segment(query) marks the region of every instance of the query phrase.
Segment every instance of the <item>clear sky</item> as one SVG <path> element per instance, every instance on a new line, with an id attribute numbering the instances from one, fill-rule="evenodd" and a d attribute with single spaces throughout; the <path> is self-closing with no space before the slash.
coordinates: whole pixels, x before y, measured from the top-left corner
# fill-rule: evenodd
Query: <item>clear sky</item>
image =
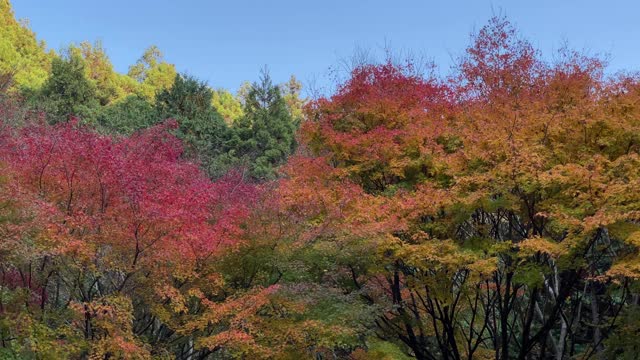
<path id="1" fill-rule="evenodd" d="M 409 51 L 431 58 L 445 74 L 451 65 L 451 59 L 461 54 L 469 42 L 469 34 L 483 25 L 495 13 L 504 13 L 517 26 L 522 34 L 545 53 L 549 53 L 566 41 L 574 48 L 587 49 L 592 53 L 609 53 L 612 71 L 638 69 L 640 58 L 640 1 L 547 0 L 505 1 L 474 0 L 438 1 L 416 0 L 352 0 L 229 0 L 225 1 L 203 0 L 112 0 L 108 1 L 86 0 L 12 0 L 16 17 L 29 19 L 33 30 L 49 47 L 57 50 L 72 42 L 101 40 L 117 70 L 123 73 L 138 59 L 146 47 L 154 43 L 163 51 L 167 60 L 177 65 L 178 69 L 206 81 L 213 87 L 223 87 L 234 91 L 245 80 L 255 81 L 262 66 L 267 65 L 275 81 L 285 81 L 293 73 L 304 83 L 322 86 L 329 83 L 328 69 L 353 54 L 355 48 L 379 50 L 387 44 L 396 51 Z"/>

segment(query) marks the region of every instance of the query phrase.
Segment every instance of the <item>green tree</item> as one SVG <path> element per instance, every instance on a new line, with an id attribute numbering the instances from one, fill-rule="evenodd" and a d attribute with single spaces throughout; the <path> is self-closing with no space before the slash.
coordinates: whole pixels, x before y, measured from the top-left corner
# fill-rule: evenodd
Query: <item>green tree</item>
<path id="1" fill-rule="evenodd" d="M 204 83 L 190 76 L 178 74 L 175 78 L 173 85 L 170 89 L 164 89 L 157 94 L 155 103 L 159 119 L 174 118 L 179 122 L 178 136 L 189 145 L 190 149 L 200 160 L 210 174 L 218 174 L 220 169 L 213 165 L 217 163 L 217 158 L 225 153 L 228 130 L 222 117 L 212 105 L 213 91 Z"/>
<path id="2" fill-rule="evenodd" d="M 15 88 L 35 90 L 41 87 L 47 77 L 53 55 L 53 52 L 46 52 L 44 42 L 38 42 L 34 33 L 30 30 L 26 21 L 16 22 L 9 0 L 0 0 L 0 75 L 5 74 L 10 74 L 14 82 Z"/>
<path id="3" fill-rule="evenodd" d="M 171 88 L 174 80 L 177 74 L 175 66 L 164 61 L 162 52 L 154 45 L 145 50 L 142 56 L 137 63 L 129 68 L 128 75 L 138 81 L 141 85 L 138 90 L 138 94 L 152 100 L 157 92 Z"/>
<path id="4" fill-rule="evenodd" d="M 151 126 L 157 123 L 159 119 L 158 115 L 153 104 L 146 100 L 145 98 L 138 95 L 130 95 L 124 99 L 108 106 L 104 107 L 98 116 L 98 123 L 100 127 L 110 133 L 116 133 L 126 135 L 132 134 L 134 132 Z"/>
<path id="5" fill-rule="evenodd" d="M 289 111 L 292 117 L 296 121 L 301 121 L 303 117 L 303 108 L 307 100 L 301 97 L 302 85 L 293 74 L 288 81 L 280 85 L 281 90 Z"/>
<path id="6" fill-rule="evenodd" d="M 222 115 L 226 123 L 230 125 L 243 116 L 243 107 L 241 102 L 238 97 L 235 96 L 228 91 L 224 89 L 219 89 L 213 92 L 212 103 L 213 107 Z"/>
<path id="7" fill-rule="evenodd" d="M 237 96 L 240 102 L 243 106 L 246 104 L 246 100 L 248 96 L 248 94 L 252 87 L 252 83 L 248 81 L 244 81 L 239 87 L 237 91 Z"/>
<path id="8" fill-rule="evenodd" d="M 230 143 L 236 156 L 247 162 L 254 177 L 261 178 L 273 178 L 275 174 L 275 168 L 284 162 L 293 151 L 295 147 L 295 137 L 296 125 L 293 119 L 279 87 L 273 84 L 267 71 L 263 71 L 259 82 L 254 83 L 247 93 L 244 106 L 244 116 L 239 120 L 234 128 L 234 136 Z"/>
<path id="9" fill-rule="evenodd" d="M 127 76 L 119 74 L 114 70 L 113 66 L 104 49 L 101 42 L 98 41 L 93 44 L 87 42 L 83 42 L 78 46 L 73 46 L 69 49 L 84 60 L 85 70 L 85 75 L 96 86 L 96 95 L 101 105 L 106 105 L 123 98 L 133 93 L 139 85 L 132 79 Z"/>
<path id="10" fill-rule="evenodd" d="M 92 122 L 95 118 L 96 112 L 99 106 L 95 85 L 86 78 L 84 62 L 81 57 L 69 52 L 66 56 L 53 59 L 52 64 L 51 74 L 44 84 L 42 89 L 35 97 L 36 107 L 44 111 L 48 114 L 50 122 L 54 123 L 67 120 L 70 115 L 78 116 L 85 122 Z"/>

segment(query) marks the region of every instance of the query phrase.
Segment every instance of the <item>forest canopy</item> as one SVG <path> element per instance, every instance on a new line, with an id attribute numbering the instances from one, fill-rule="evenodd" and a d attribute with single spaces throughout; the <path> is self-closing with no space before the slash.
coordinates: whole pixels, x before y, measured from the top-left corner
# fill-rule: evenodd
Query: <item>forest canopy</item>
<path id="1" fill-rule="evenodd" d="M 298 79 L 277 85 L 264 70 L 256 82 L 243 84 L 238 92 L 213 88 L 196 77 L 179 72 L 151 45 L 125 75 L 115 71 L 101 42 L 72 44 L 60 52 L 49 51 L 24 22 L 16 21 L 8 0 L 0 0 L 0 359 L 500 359 L 636 359 L 640 349 L 640 79 L 634 72 L 610 75 L 603 58 L 563 47 L 551 57 L 541 53 L 504 16 L 493 17 L 474 34 L 449 74 L 442 76 L 409 59 L 357 63 L 332 94 L 304 99 Z"/>

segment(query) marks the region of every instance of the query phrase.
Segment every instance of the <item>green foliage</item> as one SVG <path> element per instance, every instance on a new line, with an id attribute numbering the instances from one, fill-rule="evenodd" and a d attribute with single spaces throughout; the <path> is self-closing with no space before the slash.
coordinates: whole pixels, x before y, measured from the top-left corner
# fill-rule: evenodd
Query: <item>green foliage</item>
<path id="1" fill-rule="evenodd" d="M 228 134 L 228 129 L 219 113 L 213 107 L 211 102 L 213 91 L 204 83 L 190 76 L 178 74 L 175 78 L 173 85 L 170 89 L 165 89 L 157 94 L 155 105 L 159 119 L 175 118 L 179 123 L 178 136 L 190 146 L 192 151 L 197 155 L 211 174 L 220 174 L 220 162 L 217 157 L 224 156 L 225 144 Z"/>
<path id="2" fill-rule="evenodd" d="M 443 149 L 446 153 L 451 154 L 463 147 L 462 139 L 460 137 L 453 135 L 444 135 L 437 138 L 436 141 L 438 144 L 442 145 Z"/>
<path id="3" fill-rule="evenodd" d="M 235 125 L 231 144 L 238 150 L 234 155 L 250 164 L 250 169 L 253 176 L 259 178 L 273 178 L 275 174 L 275 168 L 284 162 L 288 155 L 292 153 L 295 147 L 295 132 L 297 127 L 278 86 L 273 84 L 268 73 L 263 71 L 260 82 L 254 83 L 247 93 L 244 106 L 244 115 Z"/>
<path id="4" fill-rule="evenodd" d="M 205 83 L 199 81 L 193 77 L 187 75 L 177 74 L 175 78 L 173 85 L 170 89 L 166 89 L 157 94 L 156 99 L 156 106 L 159 113 L 164 117 L 174 117 L 184 119 L 192 119 L 208 115 L 216 112 L 211 103 L 213 92 Z"/>
<path id="5" fill-rule="evenodd" d="M 131 95 L 122 100 L 103 108 L 98 115 L 98 125 L 108 132 L 129 135 L 136 131 L 152 126 L 157 123 L 160 119 L 155 109 L 154 105 L 141 96 L 135 95 Z"/>
<path id="6" fill-rule="evenodd" d="M 217 111 L 224 119 L 227 124 L 230 125 L 243 116 L 243 108 L 242 104 L 239 99 L 232 94 L 228 91 L 223 89 L 219 89 L 213 92 L 212 103 L 213 106 Z"/>
<path id="7" fill-rule="evenodd" d="M 620 315 L 621 322 L 614 332 L 606 341 L 606 359 L 630 360 L 637 359 L 640 352 L 640 343 L 637 341 L 640 334 L 640 307 L 636 304 L 626 309 Z"/>
<path id="8" fill-rule="evenodd" d="M 241 104 L 244 106 L 245 103 L 248 96 L 248 94 L 252 87 L 252 83 L 248 81 L 244 81 L 240 86 L 237 91 L 237 96 Z"/>
<path id="9" fill-rule="evenodd" d="M 52 64 L 51 74 L 40 91 L 39 91 L 34 99 L 42 104 L 36 104 L 36 107 L 41 107 L 48 114 L 50 122 L 55 123 L 68 120 L 68 116 L 76 116 L 82 119 L 84 122 L 91 123 L 95 118 L 99 103 L 96 93 L 96 88 L 94 84 L 85 77 L 85 67 L 83 59 L 71 51 L 66 57 L 53 59 Z"/>
<path id="10" fill-rule="evenodd" d="M 85 75 L 94 85 L 96 89 L 96 96 L 102 106 L 108 105 L 114 101 L 120 99 L 133 92 L 131 87 L 124 81 L 122 81 L 122 76 L 116 73 L 100 41 L 93 44 L 87 42 L 83 42 L 77 47 L 73 46 L 69 49 L 74 55 L 83 58 L 85 70 Z"/>
<path id="11" fill-rule="evenodd" d="M 47 76 L 53 54 L 46 52 L 44 43 L 37 41 L 34 33 L 30 30 L 26 21 L 20 22 L 15 20 L 13 11 L 8 0 L 0 0 L 0 75 L 5 74 L 10 74 L 13 79 L 15 88 L 25 90 L 34 90 L 39 88 L 43 83 Z"/>
<path id="12" fill-rule="evenodd" d="M 292 75 L 288 81 L 280 86 L 283 97 L 287 105 L 289 111 L 292 117 L 296 121 L 301 121 L 303 117 L 303 108 L 306 102 L 306 100 L 301 97 L 302 84 L 298 81 L 296 77 Z"/>
<path id="13" fill-rule="evenodd" d="M 129 68 L 128 76 L 138 81 L 141 85 L 137 91 L 138 94 L 150 100 L 154 98 L 157 92 L 164 90 L 169 89 L 172 85 L 177 73 L 175 66 L 164 61 L 163 56 L 159 49 L 155 46 L 150 46 L 143 54 L 136 64 Z"/>
<path id="14" fill-rule="evenodd" d="M 370 359 L 393 360 L 408 360 L 413 358 L 406 355 L 397 345 L 390 342 L 378 340 L 374 338 L 369 341 L 368 345 L 368 349 L 365 354 L 361 357 L 356 357 L 356 359 Z"/>
<path id="15" fill-rule="evenodd" d="M 57 325 L 58 319 L 48 318 L 44 321 L 40 321 L 24 312 L 16 317 L 6 316 L 0 319 L 0 340 L 3 340 L 6 347 L 0 347 L 0 359 L 40 359 L 49 360 L 77 358 L 87 350 L 87 345 L 81 333 L 68 324 Z M 68 320 L 70 314 L 65 314 Z"/>

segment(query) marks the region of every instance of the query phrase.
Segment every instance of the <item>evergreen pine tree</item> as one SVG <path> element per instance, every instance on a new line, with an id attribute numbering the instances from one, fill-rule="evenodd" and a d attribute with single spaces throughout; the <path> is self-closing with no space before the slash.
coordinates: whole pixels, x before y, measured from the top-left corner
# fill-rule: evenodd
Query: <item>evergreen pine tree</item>
<path id="1" fill-rule="evenodd" d="M 219 169 L 213 168 L 216 158 L 224 154 L 226 149 L 225 144 L 228 134 L 228 129 L 222 117 L 212 105 L 212 97 L 213 91 L 204 83 L 190 76 L 177 74 L 173 86 L 169 89 L 164 89 L 157 94 L 155 104 L 159 119 L 175 118 L 179 124 L 178 135 L 200 159 L 205 167 L 212 175 L 218 174 Z"/>
<path id="2" fill-rule="evenodd" d="M 274 85 L 267 71 L 263 71 L 260 81 L 253 84 L 246 95 L 244 107 L 244 115 L 238 122 L 234 130 L 235 134 L 231 145 L 236 147 L 238 156 L 248 162 L 253 176 L 262 179 L 275 177 L 275 168 L 283 163 L 295 148 L 295 137 L 296 125 L 288 109 L 287 104 L 278 86 Z"/>
<path id="3" fill-rule="evenodd" d="M 42 89 L 34 100 L 42 104 L 37 106 L 47 112 L 50 122 L 55 123 L 68 120 L 69 116 L 77 116 L 85 122 L 91 122 L 94 120 L 99 104 L 96 94 L 95 86 L 85 77 L 85 69 L 83 60 L 78 56 L 70 54 L 65 57 L 54 58 L 52 62 L 51 74 L 45 83 Z"/>

